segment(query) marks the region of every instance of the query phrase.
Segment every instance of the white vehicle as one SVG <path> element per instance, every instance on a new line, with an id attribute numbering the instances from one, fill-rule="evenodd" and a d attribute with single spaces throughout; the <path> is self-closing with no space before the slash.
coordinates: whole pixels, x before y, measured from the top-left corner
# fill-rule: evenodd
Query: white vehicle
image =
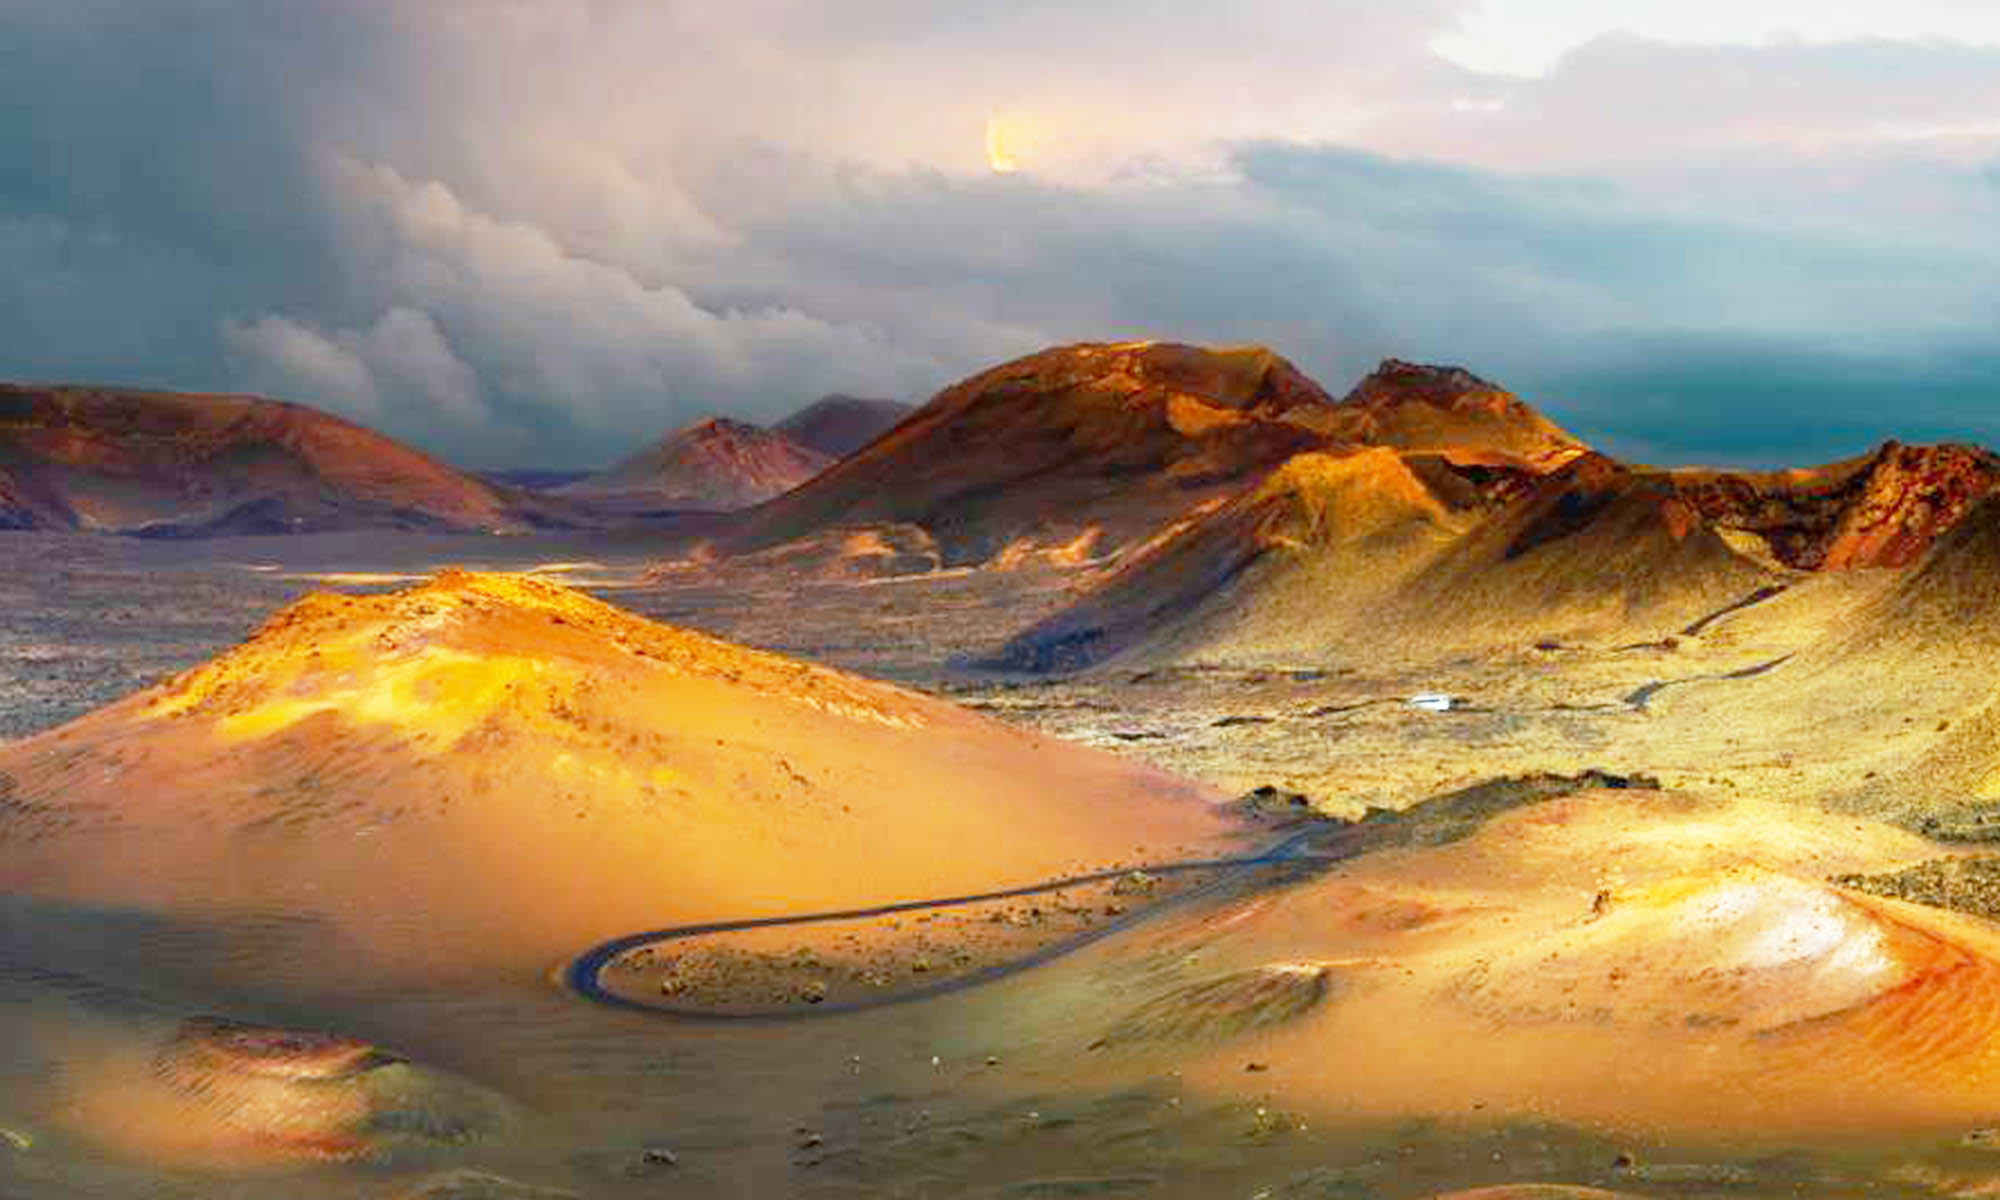
<path id="1" fill-rule="evenodd" d="M 1451 695 L 1440 693 L 1421 693 L 1408 698 L 1406 702 L 1410 707 L 1438 713 L 1449 712 L 1457 703 Z"/>

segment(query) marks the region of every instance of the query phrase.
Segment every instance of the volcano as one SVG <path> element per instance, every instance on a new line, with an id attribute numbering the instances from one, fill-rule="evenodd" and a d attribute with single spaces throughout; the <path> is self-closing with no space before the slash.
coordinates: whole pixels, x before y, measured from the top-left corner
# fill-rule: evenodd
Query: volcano
<path id="1" fill-rule="evenodd" d="M 0 527 L 82 530 L 157 536 L 308 532 L 388 528 L 513 532 L 552 522 L 554 508 L 454 470 L 386 436 L 305 406 L 250 397 L 59 386 L 0 385 Z"/>
<path id="2" fill-rule="evenodd" d="M 1640 639 L 1673 633 L 1709 614 L 1783 578 L 1782 574 L 1737 552 L 1662 475 L 1634 470 L 1596 453 L 1586 453 L 1547 477 L 1535 491 L 1475 527 L 1411 578 L 1374 617 L 1383 627 L 1432 644 L 1496 643 L 1535 637 Z"/>
<path id="3" fill-rule="evenodd" d="M 622 507 L 727 511 L 749 507 L 788 491 L 816 475 L 833 461 L 831 457 L 800 443 L 785 434 L 740 421 L 719 417 L 705 419 L 672 433 L 607 470 L 567 485 L 560 492 L 569 497 L 615 503 Z"/>
<path id="4" fill-rule="evenodd" d="M 1330 407 L 1329 396 L 1285 359 L 1264 348 L 1210 349 L 1172 343 L 1139 342 L 1061 346 L 995 367 L 948 388 L 890 431 L 807 484 L 751 513 L 738 542 L 746 549 L 769 546 L 833 527 L 910 523 L 934 536 L 950 566 L 982 562 L 1025 539 L 1037 545 L 1069 544 L 1093 529 L 1105 551 L 1143 540 L 1202 503 L 1252 487 L 1271 467 L 1325 439 L 1308 427 L 1308 414 Z"/>
<path id="5" fill-rule="evenodd" d="M 802 445 L 835 459 L 847 457 L 887 432 L 916 410 L 915 406 L 898 401 L 833 394 L 822 398 L 778 423 L 773 429 Z"/>
<path id="6" fill-rule="evenodd" d="M 1587 447 L 1514 394 L 1459 367 L 1421 364 L 1388 358 L 1360 382 L 1328 413 L 1319 414 L 1318 426 L 1336 440 L 1437 455 L 1464 466 L 1517 467 L 1539 474 L 1547 473 L 1583 453 Z"/>
<path id="7" fill-rule="evenodd" d="M 542 969 L 597 939 L 672 923 L 823 909 L 961 893 L 1214 848 L 1230 827 L 1207 792 L 1119 758 L 1022 732 L 916 693 L 646 621 L 554 584 L 527 577 L 448 573 L 406 591 L 366 597 L 314 594 L 277 613 L 242 647 L 57 730 L 0 748 L 0 887 L 17 896 L 138 908 L 169 915 L 278 914 L 354 951 L 341 965 L 307 956 L 300 973 L 358 971 L 361 961 L 413 977 L 473 966 Z"/>

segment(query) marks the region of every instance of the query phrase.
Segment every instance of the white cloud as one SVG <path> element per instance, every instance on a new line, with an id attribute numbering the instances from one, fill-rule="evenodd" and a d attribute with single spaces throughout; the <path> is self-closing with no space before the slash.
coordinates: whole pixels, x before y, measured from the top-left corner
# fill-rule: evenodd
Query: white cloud
<path id="1" fill-rule="evenodd" d="M 221 333 L 228 351 L 242 363 L 243 378 L 251 389 L 278 397 L 298 399 L 363 422 L 377 421 L 382 415 L 382 401 L 370 368 L 353 346 L 341 344 L 347 339 L 326 336 L 289 317 L 268 315 L 249 322 L 224 320 Z"/>
<path id="2" fill-rule="evenodd" d="M 1971 44 L 2000 45 L 2000 9 L 1988 0 L 1673 0 L 1481 0 L 1458 27 L 1440 35 L 1431 43 L 1441 54 L 1476 71 L 1526 75 L 1546 74 L 1569 51 L 1607 34 L 1627 34 L 1679 44 L 1757 46 L 1789 41 L 1950 40 Z"/>
<path id="3" fill-rule="evenodd" d="M 365 328 L 326 331 L 281 314 L 269 314 L 248 322 L 225 318 L 220 328 L 223 342 L 251 389 L 276 396 L 304 401 L 388 431 L 421 440 L 471 433 L 486 440 L 494 436 L 494 419 L 481 400 L 479 383 L 473 370 L 459 358 L 429 315 L 406 307 L 394 307 Z"/>
<path id="4" fill-rule="evenodd" d="M 645 284 L 631 271 L 573 253 L 543 229 L 476 211 L 440 182 L 413 182 L 387 166 L 349 162 L 336 168 L 339 206 L 387 313 L 365 334 L 338 334 L 333 340 L 365 358 L 380 389 L 422 390 L 447 428 L 455 418 L 469 427 L 456 429 L 464 445 L 491 416 L 472 399 L 474 384 L 457 353 L 479 361 L 497 412 L 526 428 L 546 423 L 549 410 L 562 413 L 566 438 L 612 454 L 635 440 L 719 410 L 775 419 L 826 390 L 906 395 L 940 375 L 937 361 L 891 344 L 866 323 L 835 323 L 780 305 L 706 309 L 677 286 Z"/>
<path id="5" fill-rule="evenodd" d="M 382 390 L 414 399 L 442 423 L 484 422 L 492 418 L 481 400 L 478 380 L 470 367 L 459 358 L 429 315 L 403 306 L 388 310 L 357 342 L 360 354 L 369 364 Z"/>

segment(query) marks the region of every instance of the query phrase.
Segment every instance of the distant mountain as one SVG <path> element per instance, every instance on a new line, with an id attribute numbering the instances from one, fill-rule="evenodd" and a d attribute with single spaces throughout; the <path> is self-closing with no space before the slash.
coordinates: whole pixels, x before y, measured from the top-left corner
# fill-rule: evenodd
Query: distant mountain
<path id="1" fill-rule="evenodd" d="M 1214 350 L 1167 342 L 1065 345 L 1003 364 L 946 389 L 899 425 L 803 486 L 747 515 L 738 548 L 770 546 L 834 526 L 911 523 L 934 536 L 948 565 L 982 562 L 1023 540 L 1069 544 L 1088 533 L 1105 550 L 1144 540 L 1204 501 L 1236 494 L 1293 454 L 1323 443 L 1304 415 L 1332 404 L 1325 392 L 1279 355 L 1260 347 Z"/>
<path id="2" fill-rule="evenodd" d="M 659 509 L 675 508 L 726 511 L 745 508 L 782 494 L 817 475 L 833 461 L 829 456 L 803 445 L 782 433 L 727 418 L 711 417 L 669 434 L 644 450 L 603 471 L 557 489 L 563 496 Z"/>
<path id="3" fill-rule="evenodd" d="M 147 536 L 204 536 L 382 528 L 517 531 L 560 520 L 555 510 L 452 469 L 388 437 L 306 406 L 246 396 L 186 394 L 113 388 L 0 384 L 0 527 L 99 531 Z"/>
<path id="4" fill-rule="evenodd" d="M 835 459 L 845 458 L 888 431 L 917 410 L 916 406 L 893 400 L 861 398 L 835 394 L 824 397 L 780 422 L 772 428 L 797 442 Z"/>
<path id="5" fill-rule="evenodd" d="M 535 491 L 549 491 L 577 482 L 593 474 L 591 470 L 522 467 L 486 469 L 475 472 L 477 477 L 501 487 Z"/>

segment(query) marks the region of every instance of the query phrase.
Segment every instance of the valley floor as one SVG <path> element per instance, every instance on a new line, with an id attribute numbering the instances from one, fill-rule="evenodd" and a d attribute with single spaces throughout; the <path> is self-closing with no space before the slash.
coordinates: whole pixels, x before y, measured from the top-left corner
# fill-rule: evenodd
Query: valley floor
<path id="1" fill-rule="evenodd" d="M 312 590 L 374 591 L 403 586 L 444 566 L 541 573 L 647 617 L 933 692 L 1004 720 L 1143 759 L 1236 793 L 1267 785 L 1306 796 L 1323 812 L 1352 818 L 1372 806 L 1395 807 L 1502 775 L 1592 768 L 1653 775 L 1674 786 L 1714 787 L 1794 797 L 1832 788 L 1852 766 L 1833 747 L 1773 745 L 1759 735 L 1704 729 L 1699 706 L 1674 708 L 1680 688 L 1715 697 L 1808 644 L 1832 621 L 1889 582 L 1889 572 L 1815 578 L 1795 592 L 1723 614 L 1697 634 L 1612 645 L 1519 645 L 1485 653 L 1436 656 L 1406 645 L 1322 662 L 1106 669 L 1068 678 L 984 671 L 970 664 L 1075 594 L 1081 574 L 1043 566 L 858 580 L 648 573 L 676 545 L 640 536 L 453 537 L 358 535 L 165 543 L 10 533 L 0 549 L 20 566 L 0 574 L 0 739 L 57 725 L 206 659 L 249 635 L 274 609 Z M 1897 739 L 1927 715 L 1925 696 L 1907 695 L 1885 735 Z M 1423 693 L 1451 696 L 1451 710 L 1435 713 L 1406 703 Z"/>

